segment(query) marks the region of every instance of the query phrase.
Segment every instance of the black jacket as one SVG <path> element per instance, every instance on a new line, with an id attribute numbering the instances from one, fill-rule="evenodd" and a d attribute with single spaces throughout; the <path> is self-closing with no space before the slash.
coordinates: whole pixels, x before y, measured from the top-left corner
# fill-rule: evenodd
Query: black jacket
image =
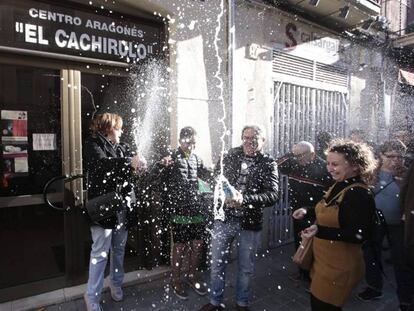
<path id="1" fill-rule="evenodd" d="M 126 196 L 132 191 L 133 187 L 131 160 L 132 154 L 126 145 L 114 145 L 110 142 L 100 133 L 95 136 L 91 136 L 84 142 L 83 150 L 84 170 L 87 177 L 88 200 L 116 190 L 120 185 L 122 195 Z M 104 227 L 109 228 L 113 228 L 116 223 L 116 219 L 112 219 L 100 224 Z"/>
<path id="2" fill-rule="evenodd" d="M 201 200 L 199 196 L 198 185 L 198 178 L 210 183 L 212 176 L 212 172 L 205 167 L 202 160 L 194 153 L 189 154 L 187 158 L 181 148 L 178 148 L 170 154 L 174 162 L 171 166 L 165 167 L 159 164 L 156 165 L 155 172 L 159 174 L 162 187 L 161 191 L 162 195 L 163 205 L 165 212 L 171 215 L 190 216 L 195 216 L 203 214 Z"/>
<path id="3" fill-rule="evenodd" d="M 321 200 L 326 189 L 333 184 L 331 177 L 327 170 L 325 161 L 318 156 L 317 155 L 313 161 L 306 165 L 301 165 L 293 158 L 291 154 L 289 154 L 278 161 L 278 168 L 281 173 L 288 176 L 289 180 L 289 205 L 294 210 L 304 207 L 313 206 Z"/>
<path id="4" fill-rule="evenodd" d="M 266 154 L 259 153 L 254 157 L 254 165 L 250 167 L 247 176 L 246 190 L 243 194 L 243 216 L 241 216 L 241 224 L 243 230 L 252 230 L 257 231 L 262 229 L 263 215 L 263 208 L 275 204 L 278 199 L 279 194 L 278 181 L 278 174 L 277 165 L 273 158 Z M 242 147 L 237 147 L 229 150 L 223 159 L 223 171 L 224 175 L 228 180 L 231 185 L 238 189 L 238 179 L 244 155 Z M 215 169 L 215 176 L 218 176 L 220 172 L 220 161 Z"/>
<path id="5" fill-rule="evenodd" d="M 403 214 L 405 217 L 405 237 L 404 241 L 405 251 L 405 257 L 407 265 L 412 269 L 414 269 L 414 194 L 414 163 L 412 163 L 410 168 L 406 175 L 402 189 L 400 193 L 402 209 L 403 209 Z"/>

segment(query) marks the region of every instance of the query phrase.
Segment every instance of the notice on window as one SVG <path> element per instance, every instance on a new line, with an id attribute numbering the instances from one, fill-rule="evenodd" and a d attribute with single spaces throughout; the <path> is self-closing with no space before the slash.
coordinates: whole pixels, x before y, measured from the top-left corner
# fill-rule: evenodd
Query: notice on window
<path id="1" fill-rule="evenodd" d="M 1 110 L 1 128 L 2 142 L 4 143 L 23 142 L 27 142 L 27 111 L 19 111 L 5 110 Z"/>
<path id="2" fill-rule="evenodd" d="M 15 158 L 14 161 L 15 173 L 27 173 L 28 171 L 28 164 L 27 157 L 18 157 L 20 158 Z"/>
<path id="3" fill-rule="evenodd" d="M 2 157 L 3 175 L 11 177 L 18 173 L 28 173 L 28 159 L 27 144 L 20 144 L 14 143 L 16 144 L 3 144 L 1 149 L 2 153 Z"/>
<path id="4" fill-rule="evenodd" d="M 48 134 L 41 133 L 43 134 L 35 133 L 33 135 L 33 149 L 34 151 L 55 150 L 57 149 L 56 136 L 56 134 L 50 133 L 52 134 L 46 133 Z"/>

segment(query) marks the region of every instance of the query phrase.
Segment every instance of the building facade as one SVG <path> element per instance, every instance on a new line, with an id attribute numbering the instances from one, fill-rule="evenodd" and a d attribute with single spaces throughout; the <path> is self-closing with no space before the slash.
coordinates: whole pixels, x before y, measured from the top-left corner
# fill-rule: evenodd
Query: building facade
<path id="1" fill-rule="evenodd" d="M 260 124 L 265 130 L 267 138 L 266 151 L 277 157 L 290 150 L 293 143 L 303 139 L 314 142 L 317 132 L 328 131 L 339 137 L 346 136 L 350 129 L 359 128 L 369 133 L 367 139 L 377 142 L 390 136 L 394 124 L 402 124 L 406 114 L 398 112 L 411 101 L 411 94 L 402 93 L 397 77 L 401 66 L 388 51 L 388 42 L 376 19 L 384 10 L 379 1 L 312 1 L 286 0 L 282 6 L 273 1 L 209 0 L 120 0 L 115 4 L 104 1 L 68 1 L 0 0 L 0 103 L 2 132 L 1 141 L 0 236 L 1 246 L 11 254 L 0 259 L 0 302 L 83 283 L 86 279 L 90 240 L 81 209 L 85 191 L 82 179 L 57 179 L 48 198 L 56 205 L 54 210 L 43 203 L 43 187 L 50 179 L 61 176 L 76 176 L 82 173 L 82 143 L 88 132 L 88 122 L 95 113 L 107 111 L 120 113 L 125 121 L 125 139 L 152 162 L 169 147 L 176 148 L 179 129 L 190 124 L 197 129 L 199 140 L 197 151 L 207 165 L 215 164 L 223 150 L 241 144 L 240 133 L 245 124 Z M 126 266 L 129 271 L 157 266 L 157 222 L 153 225 L 140 227 L 130 234 L 127 251 Z M 288 205 L 284 191 L 280 204 L 266 211 L 263 247 L 274 247 L 291 239 Z M 155 205 L 141 216 L 150 223 L 157 210 Z"/>

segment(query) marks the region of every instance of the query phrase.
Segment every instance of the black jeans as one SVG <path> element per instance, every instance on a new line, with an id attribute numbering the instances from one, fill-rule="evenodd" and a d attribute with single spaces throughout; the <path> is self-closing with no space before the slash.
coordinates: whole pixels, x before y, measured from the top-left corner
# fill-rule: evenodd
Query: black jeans
<path id="1" fill-rule="evenodd" d="M 397 294 L 401 304 L 411 304 L 414 294 L 414 273 L 406 265 L 404 251 L 404 229 L 403 225 L 389 225 L 388 228 L 389 233 L 391 257 L 397 286 Z M 381 260 L 381 248 L 383 237 L 379 237 L 378 241 L 365 242 L 363 246 L 364 256 L 366 271 L 366 281 L 368 286 L 379 291 L 382 291 L 383 283 L 383 277 L 378 260 Z"/>
<path id="2" fill-rule="evenodd" d="M 311 310 L 314 311 L 340 311 L 343 309 L 340 307 L 338 307 L 331 304 L 329 304 L 320 300 L 312 295 L 311 296 Z"/>

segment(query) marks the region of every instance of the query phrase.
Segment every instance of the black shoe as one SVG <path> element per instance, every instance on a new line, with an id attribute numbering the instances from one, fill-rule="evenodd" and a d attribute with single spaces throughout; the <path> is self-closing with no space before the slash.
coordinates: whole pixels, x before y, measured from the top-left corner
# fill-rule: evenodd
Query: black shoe
<path id="1" fill-rule="evenodd" d="M 200 309 L 198 310 L 201 311 L 221 311 L 225 309 L 222 305 L 216 306 L 210 303 L 209 303 L 205 305 Z"/>
<path id="2" fill-rule="evenodd" d="M 357 296 L 359 300 L 367 302 L 379 299 L 383 297 L 382 292 L 375 290 L 371 288 L 367 287 L 366 289 L 357 295 Z"/>
<path id="3" fill-rule="evenodd" d="M 180 283 L 176 283 L 178 284 L 173 285 L 173 292 L 179 299 L 186 300 L 188 299 L 188 294 L 185 288 L 184 284 Z"/>
<path id="4" fill-rule="evenodd" d="M 239 311 L 249 311 L 250 309 L 246 306 L 242 306 L 236 305 L 236 310 Z"/>
<path id="5" fill-rule="evenodd" d="M 413 307 L 409 304 L 400 304 L 399 309 L 399 311 L 407 311 L 412 310 L 411 308 Z"/>
<path id="6" fill-rule="evenodd" d="M 208 292 L 206 283 L 200 280 L 201 281 L 194 281 L 188 280 L 188 283 L 189 285 L 198 295 L 203 296 L 207 294 L 207 292 Z"/>

